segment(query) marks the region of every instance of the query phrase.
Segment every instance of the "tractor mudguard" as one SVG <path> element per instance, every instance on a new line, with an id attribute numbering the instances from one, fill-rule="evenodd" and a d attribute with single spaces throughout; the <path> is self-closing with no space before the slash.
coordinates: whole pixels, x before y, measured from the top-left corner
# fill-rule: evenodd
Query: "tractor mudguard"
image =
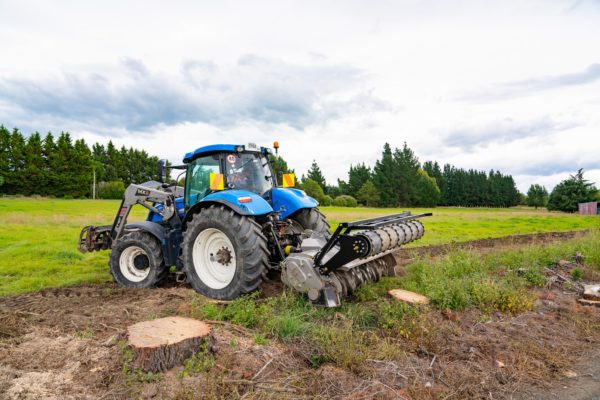
<path id="1" fill-rule="evenodd" d="M 205 197 L 198 203 L 194 205 L 194 209 L 198 206 L 202 208 L 209 204 L 214 203 L 222 204 L 232 209 L 241 215 L 254 216 L 264 215 L 273 212 L 273 209 L 269 203 L 257 194 L 246 190 L 225 190 L 212 193 Z"/>
<path id="2" fill-rule="evenodd" d="M 280 213 L 281 219 L 285 219 L 300 209 L 309 208 L 314 208 L 318 206 L 318 202 L 313 198 L 309 196 L 302 190 L 287 188 L 274 188 L 271 192 L 272 202 L 274 210 Z"/>
<path id="3" fill-rule="evenodd" d="M 124 230 L 134 230 L 139 229 L 148 232 L 158 240 L 160 244 L 163 259 L 166 266 L 176 265 L 182 238 L 181 230 L 175 229 L 169 229 L 163 225 L 148 221 L 144 221 L 140 222 L 135 222 L 126 224 Z"/>
<path id="4" fill-rule="evenodd" d="M 167 233 L 166 229 L 161 225 L 157 223 L 148 221 L 137 222 L 129 223 L 125 226 L 125 230 L 133 230 L 138 229 L 143 230 L 148 232 L 157 238 L 161 244 L 164 244 Z"/>

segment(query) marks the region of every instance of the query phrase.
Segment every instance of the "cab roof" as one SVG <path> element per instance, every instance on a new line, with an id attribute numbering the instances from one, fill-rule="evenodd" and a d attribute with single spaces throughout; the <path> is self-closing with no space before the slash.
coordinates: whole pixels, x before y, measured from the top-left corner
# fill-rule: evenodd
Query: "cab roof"
<path id="1" fill-rule="evenodd" d="M 183 159 L 183 163 L 187 163 L 201 156 L 219 152 L 234 152 L 238 145 L 230 144 L 214 144 L 212 145 L 204 146 L 198 148 L 192 152 L 186 153 Z"/>
<path id="2" fill-rule="evenodd" d="M 239 151 L 240 147 L 244 150 L 241 151 L 259 151 L 264 154 L 270 154 L 270 149 L 262 147 L 258 147 L 254 144 L 251 143 L 246 145 L 232 144 L 216 144 L 200 147 L 195 150 L 191 152 L 186 153 L 183 159 L 183 163 L 188 163 L 199 157 L 216 153 L 223 152 L 232 152 Z"/>

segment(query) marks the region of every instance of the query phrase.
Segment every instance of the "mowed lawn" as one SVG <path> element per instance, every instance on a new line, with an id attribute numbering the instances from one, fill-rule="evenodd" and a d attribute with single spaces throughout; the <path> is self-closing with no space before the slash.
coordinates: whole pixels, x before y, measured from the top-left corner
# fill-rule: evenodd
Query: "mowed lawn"
<path id="1" fill-rule="evenodd" d="M 112 223 L 119 205 L 118 201 L 95 200 L 19 199 L 0 198 L 0 296 L 40 290 L 44 288 L 66 286 L 81 283 L 93 283 L 111 281 L 108 269 L 108 252 L 82 254 L 77 251 L 78 234 L 84 225 L 102 225 Z M 434 216 L 422 219 L 427 229 L 425 237 L 412 245 L 425 245 L 538 232 L 581 230 L 600 226 L 600 217 L 554 213 L 526 208 L 504 209 L 483 209 L 438 208 L 434 209 L 411 209 L 413 213 L 433 212 Z M 334 228 L 339 223 L 402 211 L 402 209 L 379 209 L 323 207 L 324 212 Z M 146 210 L 137 206 L 129 220 L 141 220 L 145 218 Z"/>

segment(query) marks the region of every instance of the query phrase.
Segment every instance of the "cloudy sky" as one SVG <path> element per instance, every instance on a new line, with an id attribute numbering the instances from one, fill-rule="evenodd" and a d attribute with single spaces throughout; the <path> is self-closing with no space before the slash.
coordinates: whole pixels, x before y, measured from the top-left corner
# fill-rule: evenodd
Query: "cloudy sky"
<path id="1" fill-rule="evenodd" d="M 600 0 L 486 1 L 235 1 L 22 1 L 0 0 L 0 123 L 27 133 L 65 130 L 90 142 L 114 140 L 115 144 L 138 147 L 178 163 L 187 151 L 206 144 L 255 142 L 266 146 L 279 139 L 283 156 L 301 175 L 315 158 L 328 180 L 345 179 L 349 164 L 363 161 L 372 166 L 386 141 L 400 147 L 405 140 L 422 161 L 433 160 L 466 168 L 496 169 L 513 174 L 522 192 L 535 182 L 550 188 L 579 168 L 585 168 L 590 179 L 600 183 Z"/>

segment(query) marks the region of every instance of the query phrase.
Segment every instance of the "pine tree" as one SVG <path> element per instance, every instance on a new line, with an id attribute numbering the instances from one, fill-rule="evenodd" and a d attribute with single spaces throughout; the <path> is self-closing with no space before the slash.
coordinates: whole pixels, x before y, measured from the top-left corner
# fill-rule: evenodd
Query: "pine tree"
<path id="1" fill-rule="evenodd" d="M 379 206 L 388 207 L 394 207 L 398 205 L 398 199 L 394 184 L 394 179 L 396 175 L 395 165 L 391 149 L 389 144 L 385 142 L 381 160 L 376 161 L 373 171 L 373 182 L 379 192 L 380 198 Z"/>
<path id="2" fill-rule="evenodd" d="M 45 165 L 43 157 L 42 144 L 40 133 L 36 132 L 29 136 L 25 149 L 25 163 L 22 183 L 24 195 L 40 194 L 46 186 L 44 169 Z"/>
<path id="3" fill-rule="evenodd" d="M 24 176 L 25 164 L 25 158 L 26 146 L 24 138 L 17 128 L 14 128 L 10 136 L 9 168 L 4 186 L 7 194 L 24 194 L 24 189 L 22 184 Z"/>
<path id="4" fill-rule="evenodd" d="M 402 149 L 395 149 L 393 159 L 395 167 L 393 184 L 396 192 L 396 196 L 400 205 L 411 205 L 415 203 L 415 187 L 419 179 L 418 172 L 420 167 L 420 163 L 412 150 L 408 146 L 406 142 L 404 142 Z"/>
<path id="5" fill-rule="evenodd" d="M 121 170 L 121 164 L 118 150 L 117 150 L 112 141 L 109 141 L 106 150 L 106 156 L 105 173 L 103 181 L 114 181 L 119 179 L 119 175 Z"/>
<path id="6" fill-rule="evenodd" d="M 2 125 L 0 125 L 0 193 L 4 193 L 6 189 L 6 181 L 8 177 L 10 164 L 10 145 L 11 139 L 9 130 Z"/>
<path id="7" fill-rule="evenodd" d="M 74 174 L 72 179 L 74 184 L 73 191 L 69 194 L 75 197 L 80 197 L 89 196 L 91 192 L 91 188 L 93 177 L 93 164 L 91 152 L 84 139 L 79 139 L 74 142 L 72 157 L 72 166 Z"/>
<path id="8" fill-rule="evenodd" d="M 66 132 L 61 132 L 56 142 L 56 150 L 51 161 L 51 166 L 56 174 L 56 185 L 54 189 L 54 195 L 59 197 L 68 196 L 73 196 L 73 194 L 76 190 L 76 182 L 74 169 L 78 167 L 73 161 L 73 146 L 70 134 Z"/>
<path id="9" fill-rule="evenodd" d="M 45 183 L 43 188 L 40 188 L 39 194 L 48 196 L 49 195 L 56 195 L 56 188 L 58 180 L 57 173 L 55 169 L 54 159 L 56 151 L 56 147 L 53 135 L 49 132 L 44 139 L 42 146 L 43 170 L 43 180 Z"/>
<path id="10" fill-rule="evenodd" d="M 307 179 L 310 179 L 314 181 L 324 190 L 326 189 L 327 185 L 324 177 L 319 166 L 318 165 L 314 159 L 310 168 L 307 173 Z"/>
<path id="11" fill-rule="evenodd" d="M 348 174 L 348 194 L 356 198 L 358 191 L 362 188 L 365 183 L 371 179 L 371 169 L 363 163 L 354 166 L 350 165 L 350 168 Z"/>

